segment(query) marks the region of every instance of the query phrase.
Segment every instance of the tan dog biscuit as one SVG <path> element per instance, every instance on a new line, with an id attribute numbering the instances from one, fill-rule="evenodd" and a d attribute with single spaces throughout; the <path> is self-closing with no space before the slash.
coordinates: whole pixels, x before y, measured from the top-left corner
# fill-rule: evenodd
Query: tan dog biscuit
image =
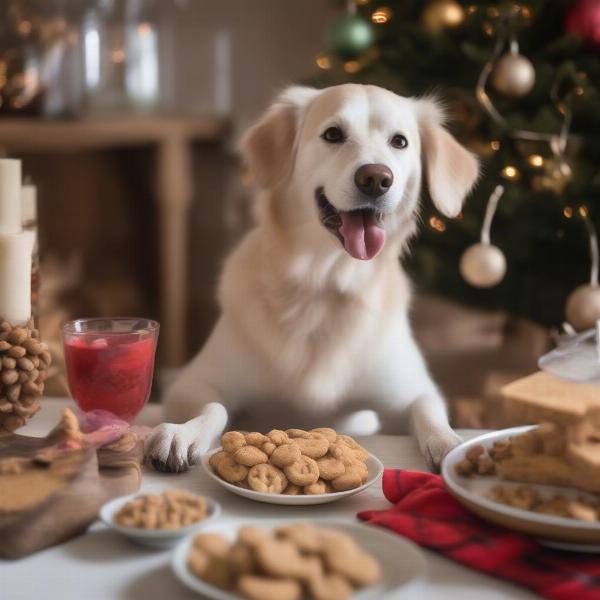
<path id="1" fill-rule="evenodd" d="M 319 434 L 314 434 L 315 437 L 303 438 L 297 438 L 294 440 L 295 444 L 299 447 L 302 454 L 314 459 L 320 458 L 326 455 L 329 449 L 329 443 L 326 438 L 320 436 L 316 437 Z"/>
<path id="2" fill-rule="evenodd" d="M 332 480 L 331 484 L 335 491 L 344 491 L 357 488 L 362 485 L 363 479 L 359 470 L 356 467 L 348 466 L 344 474 Z"/>
<path id="3" fill-rule="evenodd" d="M 264 443 L 261 447 L 261 450 L 267 454 L 269 456 L 271 456 L 274 451 L 277 447 L 277 445 L 272 442 L 269 441 Z"/>
<path id="4" fill-rule="evenodd" d="M 238 431 L 229 431 L 221 436 L 221 444 L 223 448 L 226 452 L 233 453 L 238 449 L 246 445 L 245 435 Z"/>
<path id="5" fill-rule="evenodd" d="M 229 483 L 236 483 L 245 479 L 248 475 L 248 468 L 237 463 L 231 455 L 227 454 L 219 460 L 216 465 L 216 469 L 219 476 Z"/>
<path id="6" fill-rule="evenodd" d="M 253 573 L 256 569 L 256 563 L 254 557 L 253 551 L 251 546 L 242 542 L 238 539 L 231 547 L 228 556 L 228 560 L 231 568 L 237 575 L 248 573 Z"/>
<path id="7" fill-rule="evenodd" d="M 312 554 L 317 553 L 321 550 L 321 541 L 319 535 L 319 530 L 313 525 L 309 523 L 295 523 L 278 527 L 275 531 L 276 536 L 281 539 L 286 539 L 294 543 L 301 552 L 310 553 Z"/>
<path id="8" fill-rule="evenodd" d="M 279 540 L 269 537 L 269 539 L 260 543 L 255 546 L 255 558 L 260 569 L 265 573 L 274 577 L 301 579 L 305 579 L 309 574 L 309 567 L 305 558 L 301 555 L 299 550 L 294 543 L 288 540 Z"/>
<path id="9" fill-rule="evenodd" d="M 381 577 L 381 570 L 377 561 L 361 549 L 350 536 L 333 530 L 325 530 L 320 533 L 323 560 L 328 571 L 341 575 L 347 579 L 354 585 L 361 587 L 375 583 Z"/>
<path id="10" fill-rule="evenodd" d="M 324 481 L 323 479 L 319 479 L 314 483 L 303 487 L 304 494 L 311 495 L 316 495 L 328 493 L 332 490 L 328 482 Z"/>
<path id="11" fill-rule="evenodd" d="M 195 575 L 213 586 L 223 589 L 229 589 L 232 584 L 234 574 L 231 569 L 228 560 L 223 557 L 214 556 L 199 550 L 193 550 L 188 557 L 188 566 Z"/>
<path id="12" fill-rule="evenodd" d="M 287 433 L 282 430 L 274 429 L 267 433 L 267 436 L 271 442 L 277 446 L 291 442 Z"/>
<path id="13" fill-rule="evenodd" d="M 330 456 L 326 456 L 316 460 L 319 469 L 320 477 L 325 480 L 332 480 L 344 474 L 346 467 L 342 461 L 336 458 Z"/>
<path id="14" fill-rule="evenodd" d="M 278 446 L 274 452 L 270 455 L 270 462 L 276 466 L 283 468 L 292 464 L 300 459 L 301 455 L 301 451 L 298 445 L 295 443 L 288 443 Z"/>
<path id="15" fill-rule="evenodd" d="M 316 482 L 319 478 L 319 470 L 316 462 L 312 458 L 303 455 L 298 461 L 284 468 L 284 472 L 289 481 L 303 487 Z"/>
<path id="16" fill-rule="evenodd" d="M 238 587 L 241 594 L 250 600 L 300 600 L 302 593 L 302 589 L 300 585 L 297 581 L 290 579 L 277 579 L 253 575 L 243 575 L 238 582 Z"/>
<path id="17" fill-rule="evenodd" d="M 219 451 L 212 454 L 209 459 L 209 464 L 215 471 L 217 468 L 217 466 L 220 461 L 221 460 L 227 456 L 228 456 L 227 452 L 223 451 Z"/>
<path id="18" fill-rule="evenodd" d="M 308 433 L 318 434 L 322 436 L 326 439 L 331 443 L 335 442 L 337 438 L 337 434 L 335 430 L 327 427 L 317 428 L 313 429 Z"/>
<path id="19" fill-rule="evenodd" d="M 367 450 L 363 447 L 351 437 L 347 435 L 338 435 L 336 441 L 345 444 L 354 451 L 354 453 L 361 461 L 365 462 L 369 459 L 369 454 Z"/>
<path id="20" fill-rule="evenodd" d="M 251 432 L 245 435 L 245 442 L 249 445 L 255 446 L 260 448 L 265 442 L 270 441 L 265 435 L 259 432 Z"/>
<path id="21" fill-rule="evenodd" d="M 282 471 L 276 467 L 268 463 L 264 463 L 253 466 L 248 473 L 248 484 L 251 489 L 263 493 L 273 493 L 278 494 L 282 492 L 287 485 L 287 481 L 286 477 Z"/>
<path id="22" fill-rule="evenodd" d="M 217 556 L 224 557 L 230 549 L 230 543 L 225 537 L 220 534 L 212 533 L 197 534 L 193 539 L 192 544 L 192 549 L 200 550 L 212 556 Z"/>
<path id="23" fill-rule="evenodd" d="M 342 575 L 332 574 L 327 575 L 321 574 L 322 575 L 313 577 L 309 580 L 308 587 L 309 591 L 312 596 L 313 600 L 345 600 L 351 596 L 353 592 L 353 588 L 347 580 Z"/>
<path id="24" fill-rule="evenodd" d="M 259 448 L 251 445 L 247 445 L 238 449 L 234 454 L 234 458 L 237 463 L 249 467 L 254 466 L 258 464 L 267 463 L 269 459 L 268 455 Z"/>
<path id="25" fill-rule="evenodd" d="M 242 526 L 238 532 L 238 540 L 243 543 L 253 547 L 269 539 L 267 532 L 262 529 L 252 526 Z"/>
<path id="26" fill-rule="evenodd" d="M 283 494 L 288 495 L 293 495 L 293 496 L 301 494 L 303 492 L 303 488 L 297 485 L 292 483 L 288 483 L 288 484 L 284 491 L 283 490 Z"/>

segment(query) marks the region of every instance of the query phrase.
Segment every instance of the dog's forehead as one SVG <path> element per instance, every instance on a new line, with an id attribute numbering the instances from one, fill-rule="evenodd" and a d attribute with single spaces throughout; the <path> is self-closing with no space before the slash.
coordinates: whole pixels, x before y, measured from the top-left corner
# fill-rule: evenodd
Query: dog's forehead
<path id="1" fill-rule="evenodd" d="M 325 89 L 313 101 L 306 114 L 305 125 L 309 129 L 322 127 L 323 124 L 338 121 L 358 127 L 363 127 L 383 129 L 396 128 L 403 129 L 416 127 L 416 120 L 414 112 L 414 100 L 399 96 L 387 90 L 374 86 L 351 84 L 346 84 Z"/>

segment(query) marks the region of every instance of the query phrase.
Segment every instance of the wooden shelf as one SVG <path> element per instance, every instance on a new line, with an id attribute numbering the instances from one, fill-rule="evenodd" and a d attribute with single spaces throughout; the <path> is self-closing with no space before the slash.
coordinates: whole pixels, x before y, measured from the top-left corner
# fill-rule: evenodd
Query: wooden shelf
<path id="1" fill-rule="evenodd" d="M 12 152 L 74 151 L 160 143 L 171 139 L 205 141 L 213 141 L 218 139 L 227 131 L 227 120 L 216 117 L 141 117 L 105 118 L 74 120 L 57 120 L 0 118 L 0 145 Z"/>

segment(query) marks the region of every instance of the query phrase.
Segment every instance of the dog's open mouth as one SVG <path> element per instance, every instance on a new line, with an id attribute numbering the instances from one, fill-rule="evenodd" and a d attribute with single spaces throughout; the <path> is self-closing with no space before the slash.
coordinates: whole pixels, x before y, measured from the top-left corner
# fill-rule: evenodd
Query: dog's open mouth
<path id="1" fill-rule="evenodd" d="M 362 260 L 370 260 L 379 254 L 384 245 L 386 235 L 383 225 L 383 214 L 375 209 L 366 208 L 349 211 L 342 211 L 337 209 L 330 203 L 325 195 L 323 188 L 317 188 L 316 193 L 316 199 L 322 225 L 338 238 L 348 253 L 354 258 Z"/>

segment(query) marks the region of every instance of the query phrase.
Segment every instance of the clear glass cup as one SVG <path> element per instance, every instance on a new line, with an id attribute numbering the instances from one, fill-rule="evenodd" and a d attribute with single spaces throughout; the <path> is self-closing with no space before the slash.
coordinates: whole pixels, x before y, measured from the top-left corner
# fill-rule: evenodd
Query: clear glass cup
<path id="1" fill-rule="evenodd" d="M 67 374 L 70 391 L 80 409 L 84 412 L 99 410 L 107 411 L 130 423 L 134 420 L 148 400 L 151 389 L 159 327 L 156 321 L 137 318 L 94 318 L 69 321 L 62 326 L 62 334 Z"/>

